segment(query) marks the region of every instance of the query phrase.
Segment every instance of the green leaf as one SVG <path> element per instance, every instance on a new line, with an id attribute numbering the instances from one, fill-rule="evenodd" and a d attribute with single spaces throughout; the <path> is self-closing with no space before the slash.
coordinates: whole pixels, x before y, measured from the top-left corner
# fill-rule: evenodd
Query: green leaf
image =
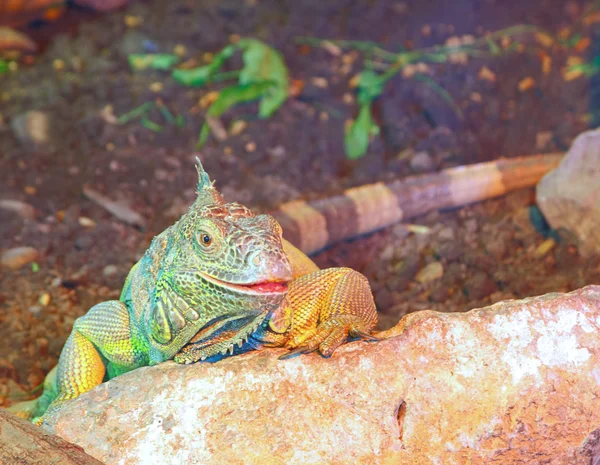
<path id="1" fill-rule="evenodd" d="M 117 120 L 117 124 L 125 124 L 132 120 L 136 118 L 144 115 L 148 112 L 154 107 L 155 103 L 153 102 L 147 102 L 120 116 Z"/>
<path id="2" fill-rule="evenodd" d="M 383 91 L 385 83 L 385 79 L 371 70 L 363 70 L 360 74 L 358 85 L 358 102 L 362 105 L 370 102 L 381 95 Z"/>
<path id="3" fill-rule="evenodd" d="M 270 85 L 265 91 L 259 103 L 259 118 L 267 118 L 274 114 L 279 107 L 285 102 L 288 96 L 288 87 L 283 88 L 279 86 Z"/>
<path id="4" fill-rule="evenodd" d="M 360 158 L 365 155 L 368 148 L 370 135 L 379 128 L 372 120 L 370 103 L 366 103 L 361 105 L 358 116 L 357 117 L 346 131 L 345 136 L 345 149 L 347 157 L 352 160 Z"/>
<path id="5" fill-rule="evenodd" d="M 192 69 L 177 69 L 173 71 L 172 76 L 178 83 L 187 86 L 201 86 L 211 81 L 211 79 L 223 66 L 226 60 L 234 54 L 237 48 L 237 43 L 224 48 L 215 56 L 210 64 Z"/>
<path id="6" fill-rule="evenodd" d="M 128 61 L 133 70 L 143 70 L 148 68 L 160 70 L 169 70 L 181 59 L 177 56 L 172 54 L 130 54 L 128 57 Z"/>
<path id="7" fill-rule="evenodd" d="M 244 66 L 240 75 L 240 84 L 244 85 L 256 82 L 271 81 L 281 86 L 288 86 L 288 73 L 287 68 L 280 53 L 271 47 L 260 41 L 255 39 L 241 39 L 237 45 L 243 52 L 243 56 Z"/>
<path id="8" fill-rule="evenodd" d="M 9 66 L 7 61 L 0 59 L 0 74 L 3 74 L 9 71 Z"/>
<path id="9" fill-rule="evenodd" d="M 163 131 L 163 127 L 160 125 L 148 119 L 146 115 L 141 118 L 141 125 L 145 128 L 154 132 L 155 132 L 159 133 Z"/>
<path id="10" fill-rule="evenodd" d="M 217 98 L 207 110 L 207 116 L 218 117 L 230 108 L 239 103 L 252 101 L 261 98 L 264 94 L 272 85 L 270 82 L 258 82 L 246 85 L 237 85 L 228 87 L 222 90 Z M 210 128 L 206 122 L 202 127 L 197 145 L 200 149 L 206 142 L 210 133 Z"/>
<path id="11" fill-rule="evenodd" d="M 211 76 L 215 73 L 214 67 L 213 68 L 212 64 L 192 69 L 177 69 L 173 71 L 172 76 L 176 82 L 182 85 L 195 87 L 203 85 L 210 81 Z"/>
<path id="12" fill-rule="evenodd" d="M 493 40 L 489 38 L 486 39 L 490 51 L 492 55 L 500 55 L 502 54 L 502 50 L 498 44 Z"/>
<path id="13" fill-rule="evenodd" d="M 239 77 L 239 84 L 244 85 L 256 83 L 271 83 L 266 89 L 259 105 L 259 116 L 262 118 L 270 117 L 286 100 L 288 96 L 289 86 L 289 82 L 288 71 L 282 56 L 278 51 L 258 40 L 254 39 L 241 39 L 237 45 L 243 52 L 243 57 L 244 65 Z"/>

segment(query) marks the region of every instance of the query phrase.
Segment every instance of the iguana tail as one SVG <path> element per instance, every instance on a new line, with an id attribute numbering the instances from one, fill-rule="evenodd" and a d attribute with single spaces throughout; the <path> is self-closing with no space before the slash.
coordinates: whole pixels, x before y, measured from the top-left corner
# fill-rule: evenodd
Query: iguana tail
<path id="1" fill-rule="evenodd" d="M 430 211 L 461 206 L 491 198 L 500 196 L 517 189 L 533 186 L 549 171 L 557 167 L 564 154 L 543 154 L 506 159 L 452 168 L 436 173 L 409 177 L 386 184 L 378 183 L 348 189 L 341 195 L 309 202 L 301 200 L 289 202 L 282 205 L 273 214 L 283 227 L 285 238 L 308 255 L 337 242 L 371 232 Z"/>

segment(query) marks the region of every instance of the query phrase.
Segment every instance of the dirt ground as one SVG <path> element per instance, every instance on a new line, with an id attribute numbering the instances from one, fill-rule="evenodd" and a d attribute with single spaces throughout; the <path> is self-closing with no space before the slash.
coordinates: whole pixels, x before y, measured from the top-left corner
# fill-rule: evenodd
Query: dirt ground
<path id="1" fill-rule="evenodd" d="M 267 212 L 285 200 L 330 196 L 348 187 L 507 156 L 566 150 L 575 136 L 590 125 L 590 92 L 585 78 L 566 81 L 562 71 L 569 56 L 584 56 L 591 50 L 549 48 L 550 68 L 545 70 L 540 55 L 526 53 L 431 66 L 432 77 L 451 94 L 464 113 L 462 118 L 427 85 L 400 76 L 391 81 L 373 109 L 381 130 L 364 158 L 352 163 L 343 156 L 343 124 L 357 113 L 348 81 L 360 70 L 360 60 L 344 71 L 342 60 L 325 50 L 298 45 L 297 36 L 378 41 L 389 49 L 426 47 L 464 34 L 476 35 L 521 23 L 535 24 L 556 33 L 574 28 L 587 3 L 576 1 L 436 0 L 426 1 L 323 0 L 170 1 L 134 1 L 126 10 L 100 15 L 70 13 L 59 23 L 32 32 L 45 47 L 34 63 L 0 76 L 0 199 L 22 200 L 36 209 L 35 219 L 26 219 L 0 208 L 0 250 L 29 245 L 39 252 L 38 260 L 18 270 L 0 269 L 0 406 L 22 399 L 54 365 L 75 319 L 97 302 L 118 297 L 125 276 L 156 234 L 173 222 L 193 199 L 195 178 L 194 159 L 197 155 L 226 197 Z M 464 311 L 506 299 L 574 289 L 600 280 L 600 259 L 583 259 L 567 233 L 555 247 L 544 253 L 539 248 L 546 238 L 529 218 L 535 193 L 531 190 L 449 212 L 433 213 L 411 221 L 422 229 L 398 225 L 363 238 L 338 245 L 314 257 L 319 266 L 351 266 L 370 279 L 381 315 L 380 327 L 389 327 L 408 312 L 429 308 L 442 311 Z M 188 58 L 218 51 L 234 35 L 261 38 L 284 53 L 292 79 L 305 83 L 300 95 L 290 99 L 270 120 L 259 120 L 253 104 L 234 109 L 222 118 L 226 126 L 238 119 L 248 123 L 242 132 L 221 142 L 213 140 L 198 153 L 194 147 L 202 120 L 201 98 L 214 88 L 184 89 L 160 71 L 132 72 L 127 63 L 127 54 L 152 50 L 168 52 L 183 44 Z M 118 116 L 157 98 L 187 121 L 183 127 L 166 126 L 160 134 L 146 129 L 137 121 L 124 125 L 110 124 L 110 108 Z M 120 221 L 82 195 L 84 185 L 124 202 L 146 219 L 141 229 Z M 32 109 L 44 112 L 50 124 L 46 143 L 35 144 L 14 130 L 21 116 Z M 584 37 L 592 37 L 593 26 L 578 25 Z M 529 76 L 535 81 L 528 89 L 518 85 Z"/>

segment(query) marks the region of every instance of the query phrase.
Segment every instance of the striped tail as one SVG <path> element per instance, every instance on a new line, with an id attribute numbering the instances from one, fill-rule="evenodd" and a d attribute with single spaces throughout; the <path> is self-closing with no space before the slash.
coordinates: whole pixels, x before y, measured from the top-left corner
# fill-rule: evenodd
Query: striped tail
<path id="1" fill-rule="evenodd" d="M 272 213 L 282 226 L 285 238 L 307 254 L 311 254 L 338 242 L 371 232 L 430 211 L 461 206 L 491 198 L 500 196 L 517 189 L 533 186 L 548 172 L 557 167 L 564 154 L 559 153 L 519 157 L 451 168 L 437 173 L 409 177 L 386 184 L 378 183 L 348 189 L 341 195 L 309 202 L 301 200 L 285 203 Z"/>

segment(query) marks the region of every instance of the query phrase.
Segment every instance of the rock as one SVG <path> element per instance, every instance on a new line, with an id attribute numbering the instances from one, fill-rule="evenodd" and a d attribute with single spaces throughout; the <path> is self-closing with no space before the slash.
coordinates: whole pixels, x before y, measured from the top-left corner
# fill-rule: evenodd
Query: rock
<path id="1" fill-rule="evenodd" d="M 0 264 L 8 268 L 15 270 L 19 269 L 38 258 L 39 252 L 35 249 L 31 247 L 18 247 L 6 250 L 0 254 Z"/>
<path id="2" fill-rule="evenodd" d="M 48 115 L 44 112 L 36 110 L 30 110 L 13 118 L 11 122 L 11 127 L 15 135 L 20 142 L 25 145 L 33 144 L 34 145 L 46 145 L 49 141 L 49 136 L 50 124 Z"/>
<path id="3" fill-rule="evenodd" d="M 600 129 L 585 132 L 577 137 L 558 167 L 542 178 L 537 187 L 537 202 L 550 225 L 555 229 L 564 228 L 574 233 L 579 241 L 579 249 L 582 255 L 587 256 L 600 253 Z"/>
<path id="4" fill-rule="evenodd" d="M 427 265 L 418 272 L 415 277 L 415 280 L 420 283 L 425 284 L 432 282 L 442 277 L 444 272 L 443 265 L 439 262 L 432 262 Z"/>
<path id="5" fill-rule="evenodd" d="M 103 270 L 103 275 L 106 277 L 110 277 L 116 275 L 118 271 L 117 266 L 113 264 L 108 264 L 110 265 L 105 266 Z"/>
<path id="6" fill-rule="evenodd" d="M 514 463 L 589 464 L 600 458 L 600 286 L 590 286 L 568 294 L 549 294 L 539 297 L 501 303 L 464 313 L 417 312 L 404 317 L 397 326 L 379 335 L 387 339 L 375 343 L 357 342 L 343 346 L 329 360 L 313 354 L 282 361 L 277 359 L 284 349 L 264 350 L 228 358 L 212 364 L 177 365 L 171 362 L 135 370 L 105 383 L 66 405 L 43 426 L 48 430 L 84 448 L 86 452 L 109 465 L 123 463 L 130 465 L 165 463 L 176 465 L 193 463 L 336 464 Z"/>
<path id="7" fill-rule="evenodd" d="M 37 51 L 37 44 L 30 38 L 26 35 L 9 27 L 0 26 L 0 50 L 4 52 L 13 51 L 33 53 Z"/>
<path id="8" fill-rule="evenodd" d="M 414 154 L 410 161 L 410 165 L 413 170 L 420 173 L 432 171 L 435 167 L 435 164 L 432 158 L 426 151 L 421 151 Z"/>
<path id="9" fill-rule="evenodd" d="M 53 465 L 57 464 L 68 465 L 104 465 L 91 457 L 78 447 L 52 435 L 48 434 L 39 428 L 1 408 L 0 411 L 0 464 L 20 464 Z"/>
<path id="10" fill-rule="evenodd" d="M 11 211 L 15 213 L 21 217 L 25 219 L 35 219 L 36 213 L 35 208 L 29 204 L 21 201 L 8 199 L 0 199 L 0 209 Z"/>

